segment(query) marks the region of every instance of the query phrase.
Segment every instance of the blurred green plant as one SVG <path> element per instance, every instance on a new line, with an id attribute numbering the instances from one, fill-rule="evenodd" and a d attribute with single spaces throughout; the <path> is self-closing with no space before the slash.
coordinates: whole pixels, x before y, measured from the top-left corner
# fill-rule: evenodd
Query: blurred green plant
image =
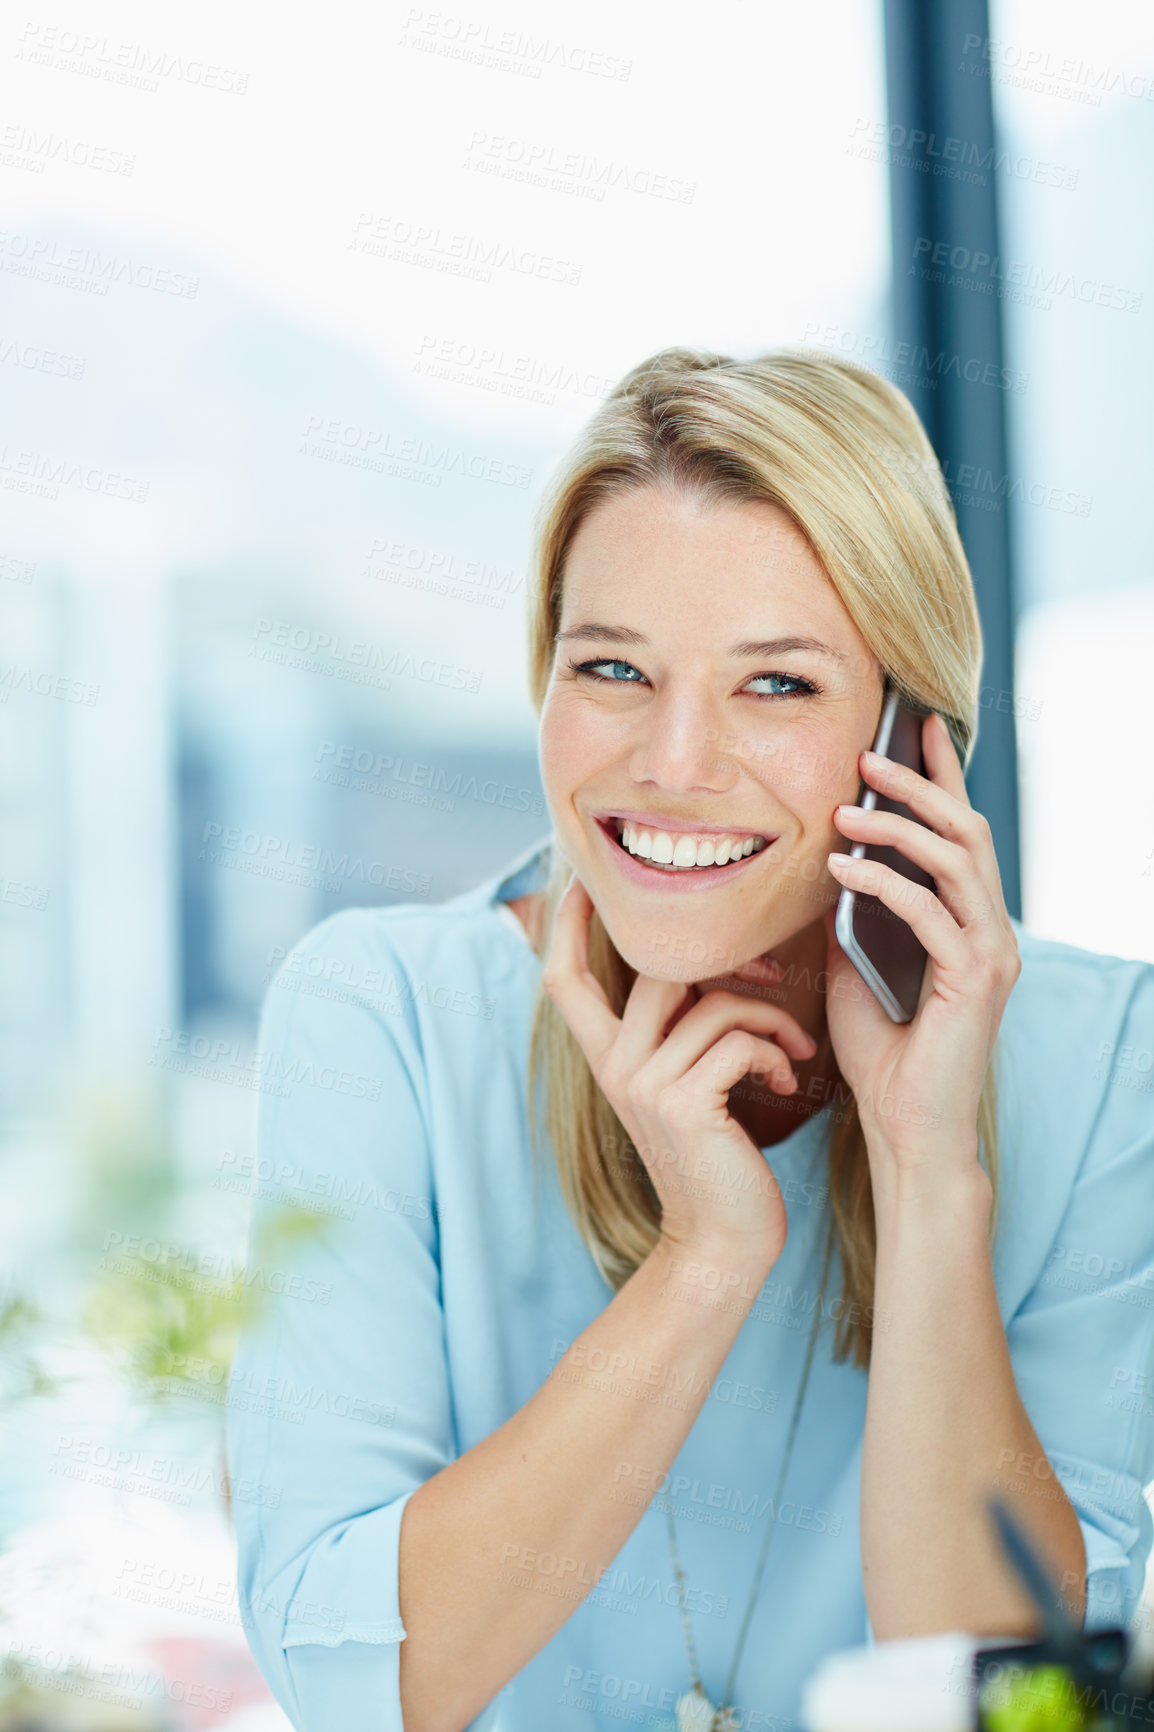
<path id="1" fill-rule="evenodd" d="M 45 1322 L 39 1307 L 19 1293 L 9 1292 L 0 1299 L 0 1411 L 15 1407 L 32 1398 L 54 1393 L 59 1381 L 46 1371 L 39 1356 Z"/>
<path id="2" fill-rule="evenodd" d="M 8 1656 L 0 1660 L 0 1732 L 167 1732 L 176 1724 L 164 1708 L 144 1700 L 134 1705 L 112 1686 L 102 1686 L 83 1672 L 62 1669 L 48 1674 L 41 1668 Z"/>
<path id="3" fill-rule="evenodd" d="M 155 1402 L 166 1402 L 171 1396 L 195 1393 L 204 1396 L 226 1385 L 239 1332 L 258 1318 L 267 1300 L 267 1291 L 250 1279 L 249 1265 L 237 1265 L 222 1278 L 199 1271 L 194 1251 L 184 1257 L 119 1255 L 108 1260 L 89 1292 L 80 1317 L 81 1330 L 110 1356 L 138 1393 Z M 288 1250 L 321 1238 L 333 1218 L 323 1211 L 288 1205 L 260 1216 L 251 1246 L 256 1268 Z M 154 1240 L 168 1252 L 162 1232 Z"/>
<path id="4" fill-rule="evenodd" d="M 124 1229 L 152 1227 L 169 1217 L 187 1189 L 187 1179 L 181 1172 L 171 1130 L 173 1113 L 163 1088 L 148 1091 L 86 1090 L 74 1104 L 69 1133 L 73 1153 L 74 1183 L 71 1189 L 72 1213 L 69 1235 L 74 1253 L 81 1255 L 94 1248 L 110 1223 Z"/>

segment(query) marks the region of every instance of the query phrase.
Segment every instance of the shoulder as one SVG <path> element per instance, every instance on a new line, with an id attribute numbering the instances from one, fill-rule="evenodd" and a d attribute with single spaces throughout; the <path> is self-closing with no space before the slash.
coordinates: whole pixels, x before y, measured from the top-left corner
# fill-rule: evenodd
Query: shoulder
<path id="1" fill-rule="evenodd" d="M 1007 1004 L 999 1034 L 996 1064 L 1000 1168 L 1004 1175 L 1006 1203 L 1025 1237 L 1054 1233 L 1077 1188 L 1100 1190 L 1106 1203 L 1114 1188 L 1103 1178 L 1129 1158 L 1140 1159 L 1154 1132 L 1154 964 L 1097 952 L 1043 937 L 1013 921 L 1023 968 Z"/>
<path id="2" fill-rule="evenodd" d="M 1041 936 L 1012 920 L 1023 969 L 1006 1008 L 1003 1028 L 1030 1042 L 1040 1053 L 1070 1055 L 1069 1043 L 1077 1038 L 1092 1041 L 1095 1050 L 1129 1023 L 1147 1017 L 1147 1032 L 1154 1035 L 1149 1019 L 1154 1016 L 1154 963 L 1098 952 Z"/>
<path id="3" fill-rule="evenodd" d="M 511 929 L 502 911 L 511 907 L 524 927 L 526 914 L 539 898 L 531 892 L 539 890 L 548 866 L 548 841 L 539 842 L 478 883 L 437 902 L 415 901 L 400 902 L 381 907 L 354 907 L 332 915 L 309 930 L 281 959 L 301 965 L 307 959 L 339 965 L 343 958 L 389 955 L 399 960 L 450 955 L 455 948 L 463 951 L 479 942 L 506 941 Z"/>
<path id="4" fill-rule="evenodd" d="M 1154 978 L 1154 962 L 1093 950 L 1043 936 L 1015 919 L 1011 919 L 1023 963 L 1023 980 L 1028 972 L 1034 979 L 1063 977 L 1071 982 L 1097 979 L 1109 993 L 1125 987 L 1125 983 L 1149 985 Z"/>
<path id="5" fill-rule="evenodd" d="M 276 954 L 281 966 L 314 969 L 320 964 L 331 973 L 350 972 L 355 959 L 416 959 L 431 953 L 451 951 L 454 946 L 466 946 L 479 934 L 490 935 L 494 924 L 494 908 L 477 905 L 469 895 L 426 906 L 395 904 L 382 907 L 350 907 L 328 917 L 305 932 L 291 947 Z"/>
<path id="6" fill-rule="evenodd" d="M 507 1013 L 522 1014 L 539 964 L 522 930 L 498 894 L 512 876 L 508 870 L 434 904 L 403 903 L 346 909 L 318 923 L 289 948 L 273 954 L 276 967 L 267 984 L 264 1021 L 277 1021 L 277 1006 L 297 1005 L 293 1018 L 331 1029 L 355 1012 L 385 1024 L 393 1036 L 424 1051 L 431 1040 L 458 1045 L 477 1027 Z"/>

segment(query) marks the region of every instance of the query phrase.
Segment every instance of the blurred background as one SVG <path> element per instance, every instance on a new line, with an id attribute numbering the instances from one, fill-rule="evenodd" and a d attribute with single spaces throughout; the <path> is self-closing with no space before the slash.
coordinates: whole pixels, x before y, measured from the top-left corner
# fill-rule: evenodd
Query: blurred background
<path id="1" fill-rule="evenodd" d="M 0 1478 L 0 1725 L 7 1728 L 286 1728 L 245 1652 L 236 1601 L 221 1434 L 225 1403 L 293 1397 L 229 1384 L 234 1329 L 260 1285 L 245 1268 L 259 1003 L 276 961 L 309 926 L 345 905 L 441 900 L 478 881 L 547 831 L 524 668 L 531 513 L 553 465 L 622 371 L 673 342 L 749 356 L 778 343 L 812 343 L 878 366 L 923 404 L 949 405 L 949 343 L 919 362 L 909 320 L 978 320 L 1000 371 L 982 403 L 988 435 L 935 430 L 978 579 L 992 652 L 982 748 L 1010 907 L 1044 937 L 1154 961 L 1154 580 L 1144 502 L 1154 448 L 1154 14 L 1137 0 L 995 0 L 990 9 L 946 5 L 936 52 L 977 130 L 914 125 L 894 89 L 925 48 L 900 6 L 865 0 L 642 13 L 596 1 L 451 12 L 355 0 L 327 17 L 206 1 L 182 14 L 120 0 L 54 0 L 9 11 L 0 39 L 0 973 L 0 1158 L 3 1174 L 0 1404 L 7 1434 Z M 911 214 L 907 185 L 940 182 L 950 163 L 984 230 Z M 984 102 L 995 148 L 976 140 Z"/>

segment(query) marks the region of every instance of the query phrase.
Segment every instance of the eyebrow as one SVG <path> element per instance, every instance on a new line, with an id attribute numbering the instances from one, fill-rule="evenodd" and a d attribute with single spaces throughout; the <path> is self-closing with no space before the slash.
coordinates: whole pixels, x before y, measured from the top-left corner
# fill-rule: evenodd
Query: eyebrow
<path id="1" fill-rule="evenodd" d="M 737 658 L 760 659 L 796 650 L 820 653 L 844 664 L 849 659 L 844 653 L 818 640 L 803 636 L 787 636 L 768 640 L 745 640 L 731 647 L 729 654 Z M 557 633 L 555 642 L 592 639 L 648 648 L 650 641 L 645 635 L 633 629 L 588 622 Z"/>

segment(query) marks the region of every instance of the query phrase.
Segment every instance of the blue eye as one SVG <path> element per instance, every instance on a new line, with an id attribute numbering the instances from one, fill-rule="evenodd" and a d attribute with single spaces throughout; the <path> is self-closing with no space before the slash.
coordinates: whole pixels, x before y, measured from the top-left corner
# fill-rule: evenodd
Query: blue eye
<path id="1" fill-rule="evenodd" d="M 567 664 L 571 672 L 587 679 L 607 684 L 637 683 L 638 679 L 644 678 L 632 664 L 619 659 L 608 659 L 578 663 L 570 659 Z M 777 700 L 820 695 L 820 688 L 802 677 L 778 672 L 770 672 L 751 677 L 750 685 L 760 681 L 773 681 L 790 683 L 795 689 L 790 691 L 752 692 L 755 697 Z M 632 677 L 621 679 L 596 672 L 597 668 L 628 669 Z"/>
<path id="2" fill-rule="evenodd" d="M 578 664 L 571 660 L 567 663 L 573 672 L 603 683 L 637 683 L 633 681 L 623 681 L 611 678 L 593 671 L 597 667 L 630 668 L 635 675 L 638 671 L 627 662 L 619 660 L 594 661 Z"/>
<path id="3" fill-rule="evenodd" d="M 779 673 L 766 673 L 754 677 L 754 681 L 767 680 L 791 682 L 797 689 L 791 692 L 765 693 L 756 695 L 775 697 L 804 696 L 816 695 L 818 688 L 808 681 L 798 676 Z"/>

